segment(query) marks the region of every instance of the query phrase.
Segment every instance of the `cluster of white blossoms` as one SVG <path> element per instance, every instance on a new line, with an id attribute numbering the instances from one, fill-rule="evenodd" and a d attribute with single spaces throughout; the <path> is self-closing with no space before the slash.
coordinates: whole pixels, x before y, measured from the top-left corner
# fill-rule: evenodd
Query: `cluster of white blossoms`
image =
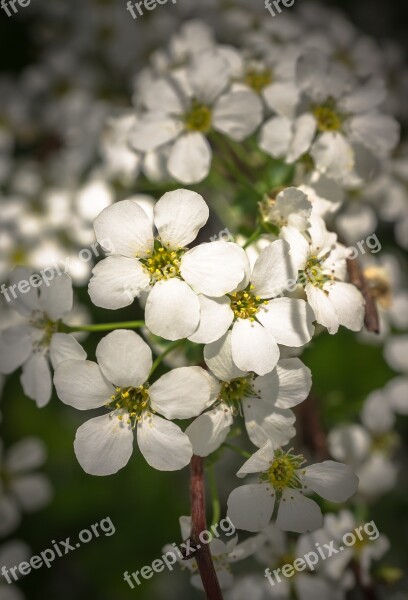
<path id="1" fill-rule="evenodd" d="M 290 564 L 316 543 L 337 540 L 365 517 L 380 497 L 398 486 L 399 417 L 407 414 L 408 363 L 406 258 L 399 251 L 408 247 L 408 147 L 400 137 L 400 121 L 405 124 L 408 75 L 400 49 L 387 41 L 382 46 L 356 29 L 341 13 L 310 3 L 270 18 L 262 3 L 178 0 L 135 22 L 114 2 L 75 2 L 75 11 L 60 2 L 52 12 L 43 0 L 37 0 L 37 10 L 50 30 L 42 57 L 16 78 L 0 78 L 0 194 L 3 216 L 0 226 L 0 388 L 5 381 L 5 402 L 16 381 L 4 379 L 20 368 L 23 393 L 43 408 L 50 402 L 54 385 L 61 402 L 79 410 L 100 410 L 76 430 L 74 452 L 85 473 L 104 477 L 118 472 L 130 462 L 135 440 L 147 464 L 158 471 L 179 471 L 199 456 L 210 471 L 225 452 L 235 450 L 247 459 L 236 475 L 252 481 L 236 488 L 229 463 L 219 465 L 227 514 L 237 529 L 256 534 L 242 541 L 213 539 L 209 547 L 220 584 L 230 599 L 271 596 L 271 587 L 258 570 Z M 378 543 L 363 544 L 324 564 L 316 574 L 305 572 L 276 586 L 277 597 L 304 600 L 333 597 L 342 600 L 353 586 L 372 586 L 371 563 L 387 551 L 388 543 L 383 535 Z M 50 497 L 49 483 L 29 471 L 42 466 L 43 450 L 30 438 L 3 457 L 0 472 L 0 535 L 9 535 L 23 512 L 43 507 Z M 397 376 L 379 373 L 370 389 L 361 388 L 350 405 L 348 380 L 357 377 L 344 355 L 332 360 L 345 381 L 341 393 L 322 354 L 312 370 L 315 384 L 325 379 L 326 395 L 316 400 L 323 417 L 317 433 L 310 356 L 324 339 L 328 348 L 350 348 L 350 363 L 357 372 L 352 353 L 367 349 L 383 357 Z M 259 560 L 257 574 L 233 581 L 232 565 L 251 556 Z M 202 588 L 197 559 L 178 561 L 191 573 L 193 585 Z M 85 333 L 102 332 L 95 351 L 82 348 Z M 141 320 L 85 324 L 106 314 Z M 183 540 L 191 536 L 191 518 L 181 518 Z M 53 32 L 76 31 L 68 45 Z M 90 299 L 87 307 L 76 303 L 73 285 L 81 287 L 81 302 Z M 390 246 L 384 254 L 378 234 Z"/>
<path id="2" fill-rule="evenodd" d="M 2 440 L 0 440 L 0 565 L 10 568 L 30 558 L 31 552 L 26 543 L 14 537 L 15 531 L 20 525 L 23 519 L 23 515 L 30 515 L 42 510 L 50 503 L 53 495 L 53 489 L 47 477 L 39 471 L 46 461 L 47 451 L 42 441 L 34 437 L 25 437 L 6 449 Z M 0 597 L 9 600 L 23 600 L 23 596 L 17 587 L 10 582 L 0 580 Z"/>

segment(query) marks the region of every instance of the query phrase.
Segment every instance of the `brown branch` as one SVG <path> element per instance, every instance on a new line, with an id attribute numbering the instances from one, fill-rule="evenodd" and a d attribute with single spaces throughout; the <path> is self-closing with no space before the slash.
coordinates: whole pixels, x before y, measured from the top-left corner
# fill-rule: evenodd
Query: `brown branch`
<path id="1" fill-rule="evenodd" d="M 327 440 L 326 433 L 322 427 L 320 411 L 316 397 L 310 394 L 308 398 L 302 403 L 298 407 L 299 422 L 301 423 L 301 429 L 300 433 L 302 443 L 309 448 L 314 454 L 317 460 L 321 461 L 326 460 L 329 456 L 327 445 Z"/>
<path id="2" fill-rule="evenodd" d="M 191 536 L 191 545 L 195 552 L 194 556 L 196 560 L 202 581 L 208 600 L 223 600 L 222 594 L 214 566 L 209 546 L 208 544 L 203 544 L 200 539 L 201 532 L 205 531 L 207 526 L 206 521 L 204 471 L 203 458 L 194 455 L 191 460 L 190 469 L 191 477 L 190 482 L 192 527 Z"/>
<path id="3" fill-rule="evenodd" d="M 350 282 L 354 284 L 361 292 L 365 300 L 365 326 L 368 331 L 378 334 L 380 333 L 380 325 L 378 312 L 376 303 L 373 297 L 363 272 L 357 259 L 347 259 L 347 266 Z"/>
<path id="4" fill-rule="evenodd" d="M 358 562 L 354 561 L 351 563 L 351 567 L 356 579 L 356 582 L 361 591 L 364 600 L 378 600 L 376 591 L 371 583 L 365 583 L 362 579 L 361 568 Z"/>

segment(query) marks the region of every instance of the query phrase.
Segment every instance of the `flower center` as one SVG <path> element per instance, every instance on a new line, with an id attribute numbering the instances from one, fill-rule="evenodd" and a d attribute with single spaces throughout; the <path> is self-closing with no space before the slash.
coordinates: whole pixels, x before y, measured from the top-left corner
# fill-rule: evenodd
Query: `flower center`
<path id="1" fill-rule="evenodd" d="M 320 132 L 340 131 L 342 124 L 342 117 L 335 109 L 332 103 L 327 104 L 313 107 L 312 112 L 316 119 L 317 123 L 317 127 Z"/>
<path id="2" fill-rule="evenodd" d="M 305 285 L 310 282 L 314 286 L 322 289 L 325 283 L 332 281 L 334 277 L 327 275 L 323 269 L 322 264 L 326 257 L 320 258 L 316 256 L 311 256 L 308 260 L 304 270 L 299 272 L 298 280 L 300 284 Z"/>
<path id="3" fill-rule="evenodd" d="M 392 290 L 391 283 L 384 269 L 376 267 L 370 267 L 364 270 L 365 279 L 368 283 L 370 290 L 372 296 L 384 310 L 390 309 L 392 305 Z"/>
<path id="4" fill-rule="evenodd" d="M 50 345 L 53 335 L 59 331 L 58 322 L 51 320 L 46 314 L 39 311 L 34 311 L 30 317 L 29 324 L 35 328 L 43 331 L 43 336 L 38 340 L 34 344 L 34 349 L 41 350 L 41 349 Z"/>
<path id="5" fill-rule="evenodd" d="M 272 73 L 269 69 L 259 70 L 253 69 L 249 69 L 246 73 L 244 78 L 244 82 L 252 89 L 258 94 L 262 92 L 266 87 L 272 83 L 273 79 Z"/>
<path id="6" fill-rule="evenodd" d="M 142 259 L 140 261 L 151 276 L 151 281 L 156 281 L 173 278 L 179 276 L 180 272 L 180 260 L 185 250 L 181 248 L 174 250 L 167 249 L 161 245 L 161 243 L 156 241 L 154 251 L 148 258 Z"/>
<path id="7" fill-rule="evenodd" d="M 137 388 L 131 387 L 123 388 L 117 387 L 106 406 L 109 410 L 118 411 L 122 410 L 129 414 L 129 417 L 127 423 L 132 425 L 133 429 L 136 425 L 138 421 L 140 421 L 144 412 L 154 413 L 150 406 L 148 387 L 146 384 Z M 123 416 L 121 413 L 118 417 L 119 421 L 123 419 Z"/>
<path id="8" fill-rule="evenodd" d="M 253 388 L 252 383 L 252 376 L 239 378 L 226 382 L 222 382 L 219 395 L 219 399 L 227 404 L 231 410 L 234 416 L 242 414 L 241 401 L 247 397 L 256 397 L 256 393 Z"/>
<path id="9" fill-rule="evenodd" d="M 374 435 L 372 439 L 371 446 L 371 450 L 374 452 L 380 452 L 388 456 L 392 454 L 398 446 L 398 436 L 393 432 L 389 432 L 387 433 Z"/>
<path id="10" fill-rule="evenodd" d="M 195 100 L 194 99 L 191 110 L 185 115 L 185 121 L 187 129 L 192 131 L 196 131 L 204 133 L 208 133 L 210 131 L 212 123 L 212 116 L 211 109 Z"/>
<path id="11" fill-rule="evenodd" d="M 275 458 L 270 464 L 269 468 L 266 472 L 261 474 L 261 481 L 270 483 L 276 491 L 282 492 L 285 488 L 302 488 L 302 484 L 298 476 L 297 472 L 305 461 L 303 455 L 296 455 L 290 454 L 290 449 L 286 454 L 281 450 L 277 450 L 275 453 Z"/>
<path id="12" fill-rule="evenodd" d="M 262 300 L 259 296 L 255 296 L 252 294 L 253 286 L 251 285 L 248 289 L 230 294 L 231 304 L 231 308 L 234 313 L 235 318 L 246 319 L 253 321 L 255 321 L 255 316 L 262 305 L 268 305 L 268 300 Z"/>

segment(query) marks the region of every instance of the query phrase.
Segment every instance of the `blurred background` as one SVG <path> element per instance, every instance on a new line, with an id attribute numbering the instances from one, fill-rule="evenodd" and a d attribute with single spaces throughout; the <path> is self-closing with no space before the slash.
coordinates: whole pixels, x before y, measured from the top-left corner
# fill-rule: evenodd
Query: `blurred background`
<path id="1" fill-rule="evenodd" d="M 218 9 L 223 3 L 179 0 L 176 7 L 169 3 L 133 21 L 123 0 L 81 0 L 59 1 L 34 0 L 11 19 L 0 9 L 0 212 L 3 225 L 0 241 L 0 274 L 2 283 L 16 264 L 40 265 L 71 255 L 78 300 L 93 323 L 113 321 L 111 313 L 91 306 L 85 288 L 92 265 L 77 260 L 78 250 L 93 243 L 92 220 L 103 207 L 134 192 L 148 193 L 148 186 L 132 187 L 131 180 L 108 180 L 100 165 L 105 153 L 100 143 L 108 117 L 130 106 L 134 78 L 154 49 L 165 44 L 182 22 L 200 14 L 216 29 Z M 24 514 L 12 535 L 30 546 L 30 555 L 38 554 L 56 540 L 75 539 L 80 531 L 109 516 L 116 529 L 115 535 L 97 539 L 55 562 L 51 569 L 41 568 L 22 580 L 20 586 L 27 600 L 63 600 L 96 598 L 102 600 L 201 598 L 202 594 L 187 586 L 188 573 L 160 574 L 133 591 L 123 581 L 123 571 L 136 571 L 161 556 L 164 544 L 180 541 L 178 516 L 189 513 L 188 472 L 161 473 L 149 468 L 136 450 L 127 468 L 110 478 L 97 478 L 86 475 L 76 461 L 72 445 L 76 429 L 86 417 L 62 404 L 54 394 L 50 403 L 40 411 L 22 392 L 18 372 L 5 380 L 1 403 L 1 436 L 5 449 L 27 436 L 40 438 L 47 448 L 47 460 L 41 470 L 52 484 L 52 497 L 46 507 L 32 514 Z M 314 374 L 314 392 L 325 431 L 338 424 L 358 421 L 363 402 L 372 390 L 384 387 L 396 374 L 384 360 L 382 345 L 364 344 L 344 329 L 336 336 L 320 335 L 302 357 Z M 406 477 L 407 452 L 402 443 L 397 450 L 400 474 L 396 488 L 373 505 L 370 517 L 393 542 L 387 561 L 395 567 L 407 570 L 408 504 Z M 407 47 L 407 4 L 366 0 L 323 3 L 339 7 L 359 28 L 381 42 L 387 39 Z M 235 482 L 234 474 L 242 459 L 226 452 L 217 468 L 223 504 Z M 394 247 L 393 227 L 384 225 L 377 234 L 385 251 Z M 135 320 L 142 316 L 136 304 L 114 316 L 119 320 Z M 82 341 L 89 357 L 93 359 L 96 346 L 102 335 L 93 334 Z M 408 422 L 399 416 L 396 429 L 405 441 L 408 433 Z M 1 326 L 14 322 L 10 310 L 1 305 Z M 213 219 L 204 235 L 220 231 L 220 224 Z M 246 0 L 249 5 L 259 2 L 261 13 L 264 9 L 262 0 Z M 399 599 L 406 598 L 402 581 Z"/>

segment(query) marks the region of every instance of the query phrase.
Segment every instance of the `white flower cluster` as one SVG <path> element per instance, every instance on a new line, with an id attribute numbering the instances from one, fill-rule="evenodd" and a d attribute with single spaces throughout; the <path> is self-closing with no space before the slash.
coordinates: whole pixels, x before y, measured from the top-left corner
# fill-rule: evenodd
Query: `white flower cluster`
<path id="1" fill-rule="evenodd" d="M 312 4 L 272 18 L 238 0 L 228 7 L 214 0 L 173 4 L 162 21 L 156 13 L 144 30 L 110 3 L 79 3 L 53 14 L 38 0 L 40 14 L 51 23 L 70 23 L 77 32 L 68 51 L 54 39 L 43 58 L 14 81 L 0 79 L 0 192 L 4 215 L 0 228 L 0 279 L 1 287 L 0 375 L 9 375 L 21 367 L 22 391 L 42 408 L 51 400 L 53 380 L 60 401 L 79 410 L 105 410 L 79 427 L 74 444 L 76 457 L 87 474 L 111 476 L 129 463 L 135 440 L 147 464 L 162 472 L 186 468 L 194 454 L 210 464 L 222 455 L 238 430 L 254 448 L 238 471 L 238 477 L 250 476 L 252 481 L 232 491 L 226 476 L 227 514 L 237 528 L 257 534 L 242 542 L 213 540 L 210 549 L 222 587 L 231 587 L 231 600 L 252 596 L 267 597 L 266 581 L 247 577 L 232 588 L 231 564 L 255 554 L 262 565 L 280 565 L 287 552 L 299 555 L 307 540 L 332 540 L 356 524 L 352 512 L 328 513 L 332 506 L 355 497 L 354 507 L 369 506 L 398 484 L 396 415 L 406 415 L 408 294 L 401 254 L 367 256 L 367 237 L 394 231 L 396 246 L 407 249 L 408 207 L 407 146 L 401 143 L 399 119 L 406 119 L 402 90 L 408 90 L 408 76 L 398 49 L 387 43 L 382 50 L 374 40 L 361 34 L 340 13 Z M 305 348 L 319 344 L 320 333 L 337 334 L 341 327 L 358 334 L 358 343 L 384 345 L 384 358 L 399 375 L 367 397 L 347 424 L 336 422 L 326 434 L 325 460 L 308 465 L 318 453 L 301 439 L 312 386 L 312 373 L 300 358 Z M 280 589 L 282 598 L 344 597 L 353 584 L 350 566 L 358 565 L 367 583 L 371 561 L 387 551 L 387 542 L 342 554 L 342 561 L 313 576 L 305 573 Z M 8 535 L 21 513 L 45 502 L 49 489 L 26 471 L 41 466 L 39 449 L 33 444 L 28 465 L 17 450 L 5 460 L 9 490 L 0 489 L 0 508 Z M 144 312 L 143 321 L 87 325 L 87 310 L 75 304 L 72 283 L 88 286 L 92 309 Z M 111 332 L 99 341 L 93 362 L 80 343 L 84 332 Z M 372 303 L 379 316 L 380 336 L 362 330 Z M 36 277 L 35 272 L 67 262 L 70 268 L 48 280 Z M 232 233 L 228 240 L 210 241 L 220 225 Z M 130 92 L 120 80 L 133 84 L 132 107 L 123 108 L 123 97 Z M 92 51 L 109 28 L 97 64 Z M 197 562 L 183 561 L 198 586 Z M 140 62 L 140 45 L 152 49 L 148 62 Z M 351 262 L 348 244 L 355 244 L 361 256 Z M 191 535 L 191 521 L 183 519 L 182 537 Z M 282 530 L 300 534 L 295 548 Z M 170 370 L 157 378 L 156 369 L 165 361 Z M 80 248 L 90 253 L 90 260 L 81 260 Z M 85 35 L 81 22 L 93 23 Z M 131 329 L 141 328 L 144 339 Z M 310 496 L 320 495 L 319 505 Z"/>

